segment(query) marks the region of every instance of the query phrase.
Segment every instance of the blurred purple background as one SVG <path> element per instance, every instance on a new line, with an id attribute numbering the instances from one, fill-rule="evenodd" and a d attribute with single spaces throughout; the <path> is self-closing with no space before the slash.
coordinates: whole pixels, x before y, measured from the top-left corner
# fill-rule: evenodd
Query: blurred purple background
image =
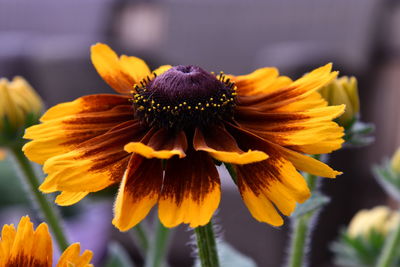
<path id="1" fill-rule="evenodd" d="M 311 266 L 332 266 L 328 245 L 358 209 L 384 203 L 389 201 L 372 178 L 369 166 L 392 154 L 400 142 L 399 100 L 400 94 L 400 2 L 395 0 L 305 0 L 301 1 L 291 0 L 209 0 L 123 1 L 101 0 L 0 0 L 0 77 L 25 76 L 42 96 L 48 106 L 92 93 L 113 92 L 97 74 L 90 62 L 89 46 L 97 42 L 106 42 L 118 52 L 143 58 L 153 67 L 164 64 L 195 64 L 212 71 L 236 74 L 244 74 L 263 66 L 278 66 L 282 73 L 295 78 L 314 67 L 330 62 L 343 74 L 355 75 L 359 78 L 363 121 L 376 123 L 376 142 L 371 146 L 356 150 L 343 150 L 333 154 L 331 166 L 346 173 L 335 180 L 324 180 L 322 187 L 333 200 L 320 214 L 321 221 L 314 233 Z M 289 222 L 280 230 L 258 223 L 252 218 L 244 206 L 237 191 L 223 170 L 224 188 L 218 220 L 223 229 L 225 239 L 241 252 L 255 259 L 259 266 L 279 266 L 283 264 L 286 252 Z M 71 222 L 72 239 L 82 241 L 84 248 L 95 249 L 97 262 L 106 254 L 105 245 L 107 239 L 118 239 L 129 249 L 138 264 L 141 260 L 132 243 L 111 226 L 111 197 L 106 200 L 88 199 L 78 206 L 63 211 Z M 14 175 L 9 171 L 0 171 L 1 197 L 0 223 L 15 223 L 22 214 L 29 213 L 24 200 L 7 198 L 7 192 L 14 190 L 7 181 Z M 191 266 L 190 248 L 186 246 L 190 234 L 185 227 L 179 227 L 173 238 L 169 256 L 170 266 Z M 18 208 L 10 208 L 12 204 L 18 204 Z"/>

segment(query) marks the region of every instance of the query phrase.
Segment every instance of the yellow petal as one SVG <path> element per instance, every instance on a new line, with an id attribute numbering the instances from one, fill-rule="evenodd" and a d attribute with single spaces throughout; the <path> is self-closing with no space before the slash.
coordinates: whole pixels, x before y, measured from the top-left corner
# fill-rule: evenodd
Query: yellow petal
<path id="1" fill-rule="evenodd" d="M 240 95 L 249 95 L 266 94 L 288 86 L 292 82 L 291 79 L 285 76 L 279 76 L 279 71 L 275 68 L 260 68 L 249 74 L 235 77 L 233 76 L 231 77 L 237 87 L 238 93 Z"/>
<path id="2" fill-rule="evenodd" d="M 91 258 L 92 260 L 93 255 L 92 251 L 88 250 L 85 250 L 80 256 L 80 243 L 75 243 L 71 245 L 63 252 L 57 264 L 57 267 L 90 267 L 94 266 L 90 264 Z"/>
<path id="3" fill-rule="evenodd" d="M 213 126 L 212 128 L 203 130 L 196 128 L 193 140 L 193 143 L 195 150 L 208 152 L 212 157 L 220 161 L 229 163 L 238 164 L 246 164 L 261 161 L 267 159 L 268 155 L 261 151 L 254 151 L 250 150 L 246 151 L 241 150 L 233 137 L 221 126 Z"/>
<path id="4" fill-rule="evenodd" d="M 167 161 L 164 181 L 161 195 L 159 201 L 158 213 L 160 220 L 165 227 L 174 227 L 182 223 L 185 223 L 194 228 L 208 223 L 219 204 L 220 200 L 220 183 L 218 173 L 210 157 L 204 152 L 192 152 L 188 156 L 182 159 L 173 158 Z"/>
<path id="5" fill-rule="evenodd" d="M 161 161 L 157 159 L 153 159 L 147 160 L 137 155 L 133 155 L 130 160 L 127 171 L 125 173 L 122 182 L 121 182 L 114 208 L 114 218 L 112 222 L 119 230 L 126 231 L 133 227 L 146 217 L 152 207 L 156 204 L 160 194 L 163 175 L 162 170 Z"/>
<path id="6" fill-rule="evenodd" d="M 67 206 L 72 205 L 78 202 L 88 195 L 89 192 L 73 192 L 63 191 L 56 197 L 55 202 L 56 203 L 61 206 Z"/>
<path id="7" fill-rule="evenodd" d="M 132 142 L 125 145 L 124 150 L 130 153 L 136 153 L 140 155 L 149 159 L 151 158 L 168 159 L 176 155 L 182 158 L 186 156 L 185 152 L 187 148 L 187 140 L 184 131 L 170 131 L 162 128 L 157 130 L 151 129 L 146 135 L 140 142 Z"/>
<path id="8" fill-rule="evenodd" d="M 135 84 L 150 74 L 150 70 L 143 60 L 135 57 L 122 56 L 120 59 L 115 52 L 108 46 L 104 44 L 98 43 L 91 47 L 91 59 L 94 66 L 101 77 L 115 90 L 120 93 L 128 94 L 132 91 Z"/>

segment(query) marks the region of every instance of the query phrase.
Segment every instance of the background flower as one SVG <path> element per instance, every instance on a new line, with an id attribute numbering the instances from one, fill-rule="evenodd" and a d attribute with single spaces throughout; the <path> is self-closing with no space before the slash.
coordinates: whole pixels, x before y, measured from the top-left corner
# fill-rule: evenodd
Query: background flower
<path id="1" fill-rule="evenodd" d="M 51 237 L 46 223 L 40 224 L 35 230 L 28 216 L 26 216 L 21 218 L 17 230 L 15 229 L 13 225 L 4 225 L 2 231 L 0 243 L 0 266 L 3 267 L 15 266 L 34 267 L 42 266 L 45 267 L 49 267 L 53 266 L 52 255 L 53 253 Z M 57 264 L 57 267 L 68 267 L 72 266 L 77 267 L 94 267 L 90 263 L 92 256 L 92 252 L 87 250 L 80 255 L 80 243 L 74 243 L 65 250 L 61 256 Z"/>

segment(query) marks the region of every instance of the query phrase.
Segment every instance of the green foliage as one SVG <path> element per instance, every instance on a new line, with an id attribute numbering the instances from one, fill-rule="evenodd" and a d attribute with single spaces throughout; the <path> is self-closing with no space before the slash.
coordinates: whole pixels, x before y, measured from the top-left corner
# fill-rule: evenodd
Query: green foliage
<path id="1" fill-rule="evenodd" d="M 21 183 L 15 172 L 10 160 L 10 156 L 8 154 L 6 159 L 0 162 L 0 207 L 6 207 L 17 204 L 27 203 L 27 199 L 24 191 L 21 185 Z"/>
<path id="2" fill-rule="evenodd" d="M 399 173 L 395 173 L 392 168 L 389 160 L 385 160 L 381 166 L 374 166 L 373 170 L 375 177 L 377 180 L 382 186 L 387 193 L 397 200 L 400 201 L 400 175 Z"/>
<path id="3" fill-rule="evenodd" d="M 345 128 L 345 134 L 344 139 L 346 142 L 346 146 L 350 146 L 361 147 L 369 145 L 374 142 L 374 137 L 370 136 L 370 134 L 374 131 L 375 127 L 372 123 L 365 123 L 360 121 L 359 122 L 357 118 L 353 118 L 355 119 L 350 123 L 348 127 Z"/>
<path id="4" fill-rule="evenodd" d="M 223 241 L 219 241 L 217 245 L 220 264 L 220 267 L 230 267 L 234 266 L 247 267 L 255 267 L 257 266 L 255 262 L 250 258 L 249 257 L 244 255 L 227 243 Z M 197 259 L 194 266 L 196 267 L 200 267 L 201 265 L 199 259 Z"/>
<path id="5" fill-rule="evenodd" d="M 317 210 L 325 205 L 330 202 L 330 198 L 326 196 L 319 192 L 314 192 L 310 198 L 305 202 L 303 204 L 299 204 L 296 208 L 296 209 L 291 216 L 293 218 L 297 218 L 301 217 L 306 214 Z"/>
<path id="6" fill-rule="evenodd" d="M 119 243 L 113 242 L 108 245 L 108 257 L 104 266 L 105 267 L 135 267 L 135 266 L 131 260 L 128 253 L 126 251 Z"/>
<path id="7" fill-rule="evenodd" d="M 367 236 L 362 236 L 352 237 L 348 235 L 346 231 L 342 231 L 339 237 L 339 239 L 332 244 L 331 249 L 335 255 L 335 263 L 340 266 L 363 267 L 375 266 L 378 258 L 383 248 L 386 239 L 385 235 L 376 231 L 371 230 Z M 399 266 L 400 262 L 399 256 L 397 257 L 395 266 Z M 398 252 L 397 255 L 400 255 L 400 248 L 398 248 Z"/>

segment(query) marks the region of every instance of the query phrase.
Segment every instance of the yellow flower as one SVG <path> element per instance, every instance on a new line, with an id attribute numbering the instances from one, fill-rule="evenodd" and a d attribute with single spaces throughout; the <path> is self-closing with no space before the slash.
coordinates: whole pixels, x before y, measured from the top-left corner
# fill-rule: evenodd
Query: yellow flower
<path id="1" fill-rule="evenodd" d="M 11 82 L 4 78 L 0 78 L 0 146 L 6 146 L 10 141 L 14 140 L 22 135 L 24 128 L 33 124 L 36 123 L 40 115 L 43 105 L 41 100 L 32 87 L 21 77 L 15 77 Z"/>
<path id="2" fill-rule="evenodd" d="M 396 173 L 400 175 L 400 149 L 399 147 L 393 156 L 391 160 L 391 164 L 392 170 Z"/>
<path id="3" fill-rule="evenodd" d="M 33 225 L 28 216 L 22 217 L 16 230 L 13 225 L 4 225 L 2 231 L 0 243 L 0 267 L 49 267 L 53 266 L 52 255 L 52 240 L 46 223 L 41 224 L 34 230 Z M 59 267 L 93 267 L 90 261 L 92 257 L 92 252 L 87 250 L 80 256 L 80 243 L 74 243 L 65 250 L 61 256 L 56 266 Z"/>
<path id="4" fill-rule="evenodd" d="M 321 89 L 320 93 L 329 103 L 329 105 L 336 105 L 345 104 L 346 108 L 344 113 L 338 119 L 339 124 L 343 126 L 348 126 L 358 114 L 360 109 L 358 91 L 358 85 L 357 81 L 355 77 L 350 77 L 345 76 L 336 79 L 327 86 Z"/>
<path id="5" fill-rule="evenodd" d="M 367 238 L 369 234 L 373 231 L 385 235 L 396 227 L 400 222 L 400 215 L 398 212 L 390 210 L 388 207 L 382 206 L 378 206 L 374 208 L 369 210 L 362 210 L 357 213 L 353 218 L 350 223 L 349 227 L 347 231 L 349 235 L 354 238 L 357 237 L 362 237 Z"/>
<path id="6" fill-rule="evenodd" d="M 29 159 L 43 165 L 48 176 L 39 189 L 46 193 L 62 191 L 55 201 L 60 205 L 70 205 L 79 201 L 91 192 L 95 192 L 117 183 L 120 187 L 115 203 L 113 224 L 121 230 L 127 230 L 141 221 L 157 203 L 160 221 L 167 227 L 173 227 L 185 222 L 193 227 L 207 224 L 220 203 L 220 181 L 214 160 L 232 164 L 236 171 L 238 188 L 245 203 L 253 216 L 259 221 L 279 226 L 284 222 L 277 209 L 284 215 L 289 215 L 294 211 L 296 204 L 304 202 L 311 194 L 299 170 L 325 177 L 334 177 L 340 173 L 321 162 L 303 154 L 329 153 L 341 147 L 343 131 L 333 120 L 344 112 L 344 106 L 328 106 L 317 91 L 336 77 L 338 72 L 331 72 L 331 64 L 319 68 L 295 81 L 279 74 L 277 68 L 261 68 L 247 75 L 237 76 L 211 73 L 196 66 L 162 66 L 151 73 L 145 62 L 138 58 L 125 56 L 118 57 L 106 44 L 95 44 L 91 50 L 92 62 L 102 78 L 121 95 L 103 94 L 85 96 L 73 101 L 57 105 L 46 112 L 41 119 L 42 124 L 27 129 L 24 138 L 33 139 L 22 148 Z"/>

